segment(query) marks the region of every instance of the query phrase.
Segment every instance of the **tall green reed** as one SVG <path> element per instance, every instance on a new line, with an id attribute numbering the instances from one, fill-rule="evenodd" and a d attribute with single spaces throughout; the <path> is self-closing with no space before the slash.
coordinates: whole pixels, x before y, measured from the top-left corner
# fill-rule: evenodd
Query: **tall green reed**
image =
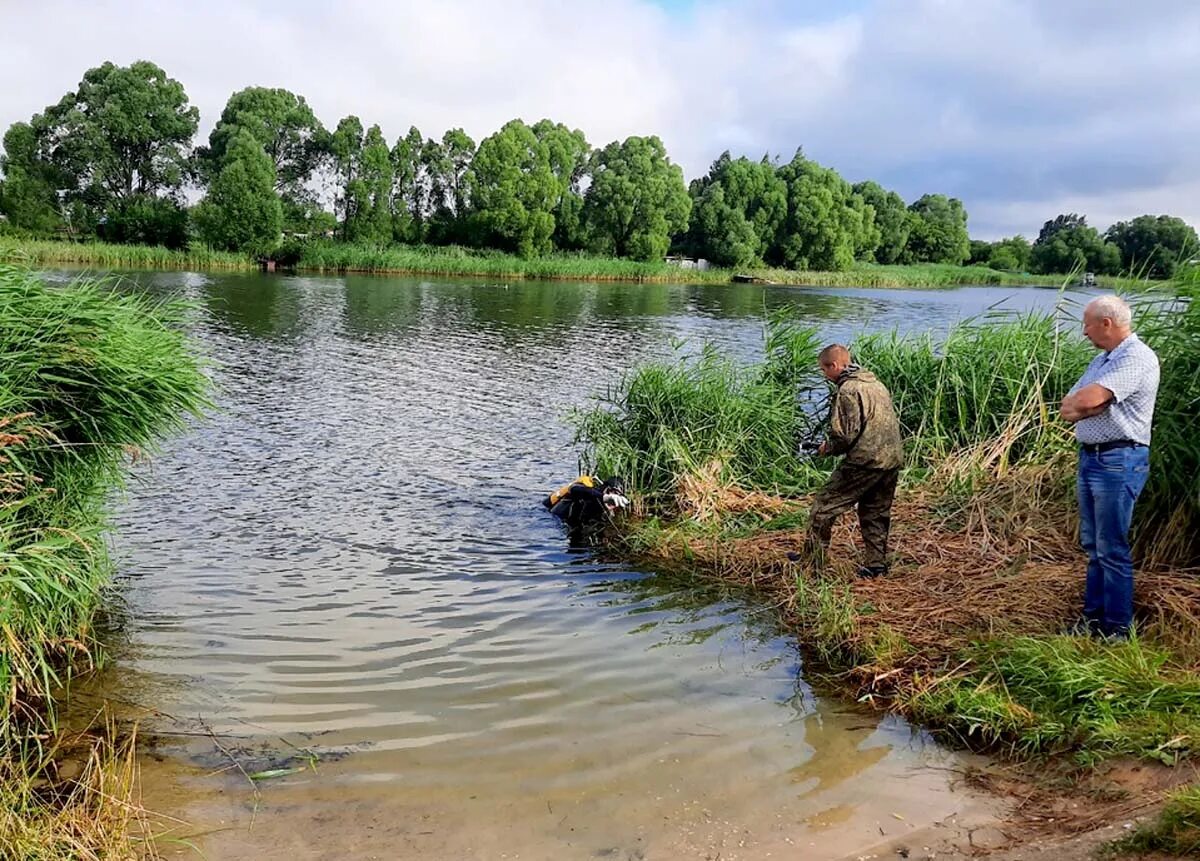
<path id="1" fill-rule="evenodd" d="M 9 734 L 17 704 L 47 705 L 60 669 L 88 652 L 90 627 L 108 579 L 109 567 L 101 537 L 103 496 L 120 480 L 129 455 L 180 428 L 186 415 L 203 409 L 207 380 L 181 328 L 180 308 L 117 292 L 110 283 L 85 278 L 53 288 L 25 269 L 0 266 L 0 704 L 0 742 Z"/>

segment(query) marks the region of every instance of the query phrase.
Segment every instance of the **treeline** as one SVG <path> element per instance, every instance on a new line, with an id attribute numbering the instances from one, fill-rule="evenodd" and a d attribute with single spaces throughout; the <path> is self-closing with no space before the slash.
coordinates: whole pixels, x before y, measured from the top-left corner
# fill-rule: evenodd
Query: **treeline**
<path id="1" fill-rule="evenodd" d="M 193 146 L 199 118 L 180 83 L 144 60 L 122 68 L 109 62 L 86 73 L 77 90 L 5 133 L 0 161 L 0 212 L 20 231 L 180 248 L 195 240 L 217 249 L 260 255 L 276 253 L 283 237 L 329 237 L 350 243 L 460 245 L 497 249 L 529 257 L 559 249 L 650 261 L 675 251 L 727 266 L 767 265 L 799 269 L 841 270 L 857 262 L 980 264 L 1003 270 L 1063 273 L 1081 268 L 1103 274 L 1127 270 L 1163 277 L 1196 251 L 1196 232 L 1178 218 L 1144 216 L 1100 234 L 1079 215 L 1062 215 L 1046 223 L 1034 244 L 1019 236 L 993 243 L 971 242 L 961 201 L 930 193 L 910 204 L 872 181 L 851 185 L 835 171 L 807 158 L 799 149 L 788 163 L 721 156 L 689 187 L 657 136 L 634 136 L 595 149 L 580 131 L 545 119 L 530 126 L 517 118 L 478 144 L 460 128 L 429 139 L 414 127 L 390 144 L 379 127 L 345 116 L 331 131 L 320 122 L 303 97 L 282 89 L 250 87 L 232 94 L 205 145 Z M 185 205 L 187 187 L 204 192 L 197 206 Z"/>

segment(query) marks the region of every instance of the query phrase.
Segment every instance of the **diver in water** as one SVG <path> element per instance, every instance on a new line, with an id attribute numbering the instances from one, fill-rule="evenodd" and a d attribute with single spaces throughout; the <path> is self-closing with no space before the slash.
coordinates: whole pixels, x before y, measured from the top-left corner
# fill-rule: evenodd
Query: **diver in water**
<path id="1" fill-rule="evenodd" d="M 566 523 L 573 537 L 596 532 L 602 528 L 608 517 L 617 511 L 627 509 L 631 501 L 625 496 L 623 482 L 618 478 L 612 477 L 602 481 L 595 476 L 583 475 L 543 499 L 543 506 Z"/>

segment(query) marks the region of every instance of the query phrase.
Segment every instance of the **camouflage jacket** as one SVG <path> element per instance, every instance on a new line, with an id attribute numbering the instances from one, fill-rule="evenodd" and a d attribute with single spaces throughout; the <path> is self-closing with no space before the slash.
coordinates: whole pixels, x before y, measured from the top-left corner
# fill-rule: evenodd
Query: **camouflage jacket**
<path id="1" fill-rule="evenodd" d="M 852 366 L 839 378 L 831 409 L 830 430 L 827 449 L 829 454 L 844 454 L 846 464 L 879 469 L 899 468 L 903 461 L 903 448 L 899 423 L 888 389 L 869 371 Z"/>

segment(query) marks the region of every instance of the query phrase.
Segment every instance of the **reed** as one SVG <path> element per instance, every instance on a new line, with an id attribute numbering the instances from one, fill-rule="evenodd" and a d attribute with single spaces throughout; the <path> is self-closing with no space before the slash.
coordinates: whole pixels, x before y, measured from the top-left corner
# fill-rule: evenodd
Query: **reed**
<path id="1" fill-rule="evenodd" d="M 101 269 L 126 269 L 141 268 L 158 269 L 245 270 L 257 268 L 257 263 L 246 255 L 217 251 L 195 244 L 186 250 L 173 250 L 157 246 L 124 245 L 96 242 L 77 243 L 46 240 L 34 240 L 0 236 L 0 262 L 34 267 L 77 266 Z"/>

